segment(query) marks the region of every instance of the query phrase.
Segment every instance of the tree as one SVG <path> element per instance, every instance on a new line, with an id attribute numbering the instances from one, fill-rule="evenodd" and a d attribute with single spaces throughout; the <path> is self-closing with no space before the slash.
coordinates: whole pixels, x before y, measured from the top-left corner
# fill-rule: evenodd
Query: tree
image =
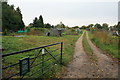
<path id="1" fill-rule="evenodd" d="M 88 30 L 92 30 L 93 28 L 93 24 L 89 24 L 86 28 Z"/>
<path id="2" fill-rule="evenodd" d="M 44 24 L 42 15 L 40 15 L 39 18 L 40 27 L 43 28 L 44 28 Z"/>
<path id="3" fill-rule="evenodd" d="M 100 24 L 96 23 L 94 26 L 95 29 L 102 29 L 102 26 Z"/>
<path id="4" fill-rule="evenodd" d="M 15 5 L 11 5 L 11 7 L 8 3 L 7 5 L 7 2 L 2 2 L 2 28 L 3 34 L 5 32 L 6 34 L 6 30 L 8 32 L 16 32 L 17 30 L 24 29 L 24 23 L 22 19 L 22 15 L 19 6 L 15 11 L 14 6 Z"/>
<path id="5" fill-rule="evenodd" d="M 86 29 L 86 26 L 84 25 L 80 28 L 82 29 Z"/>
<path id="6" fill-rule="evenodd" d="M 14 5 L 11 5 L 11 8 L 14 9 Z"/>
<path id="7" fill-rule="evenodd" d="M 21 31 L 23 28 L 24 30 L 24 26 L 25 26 L 23 21 L 22 18 L 23 18 L 21 12 L 20 8 L 18 7 L 17 6 L 16 10 L 19 16 L 19 20 L 18 25 L 19 23 Z"/>
<path id="8" fill-rule="evenodd" d="M 59 28 L 65 28 L 65 26 L 61 21 L 60 24 L 58 24 L 54 27 Z"/>
<path id="9" fill-rule="evenodd" d="M 65 28 L 65 26 L 61 21 L 60 24 L 61 28 Z"/>
<path id="10" fill-rule="evenodd" d="M 104 30 L 108 30 L 108 24 L 107 23 L 103 23 L 102 26 Z"/>
<path id="11" fill-rule="evenodd" d="M 45 26 L 43 27 L 48 28 L 53 28 L 53 24 L 51 27 L 51 24 L 48 23 L 43 25 Z"/>
<path id="12" fill-rule="evenodd" d="M 52 25 L 51 28 L 54 28 L 56 26 Z"/>
<path id="13" fill-rule="evenodd" d="M 33 23 L 31 23 L 30 22 L 29 27 L 32 27 L 33 25 Z"/>
<path id="14" fill-rule="evenodd" d="M 33 26 L 31 27 L 43 28 L 44 28 L 44 24 L 42 15 L 40 15 L 39 18 L 35 17 L 35 19 L 33 21 Z"/>
<path id="15" fill-rule="evenodd" d="M 75 26 L 71 28 L 77 29 L 75 28 L 79 28 L 79 26 Z"/>
<path id="16" fill-rule="evenodd" d="M 89 24 L 88 27 L 88 28 L 92 28 L 93 26 L 93 24 Z"/>
<path id="17" fill-rule="evenodd" d="M 35 19 L 33 21 L 33 26 L 31 27 L 39 27 L 39 25 L 37 17 L 35 17 Z"/>

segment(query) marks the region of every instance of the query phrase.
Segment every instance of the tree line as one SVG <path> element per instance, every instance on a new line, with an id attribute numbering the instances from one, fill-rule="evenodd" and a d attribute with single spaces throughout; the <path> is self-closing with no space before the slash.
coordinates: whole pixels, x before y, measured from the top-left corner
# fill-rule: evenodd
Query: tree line
<path id="1" fill-rule="evenodd" d="M 94 26 L 94 24 L 90 24 L 87 26 L 83 25 L 81 28 L 81 29 L 85 29 L 89 30 L 94 28 L 96 30 L 108 30 L 108 26 L 110 26 L 106 23 L 103 23 L 102 25 L 98 23 L 97 22 Z"/>

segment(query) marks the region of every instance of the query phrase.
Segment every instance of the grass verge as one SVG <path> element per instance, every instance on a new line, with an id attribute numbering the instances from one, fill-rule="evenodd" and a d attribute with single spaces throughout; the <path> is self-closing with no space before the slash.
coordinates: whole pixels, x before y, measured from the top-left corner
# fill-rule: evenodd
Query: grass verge
<path id="1" fill-rule="evenodd" d="M 97 59 L 92 50 L 87 41 L 86 36 L 86 31 L 83 36 L 83 40 L 82 41 L 84 49 L 84 50 L 88 56 L 89 56 L 91 60 L 96 62 L 97 60 Z"/>

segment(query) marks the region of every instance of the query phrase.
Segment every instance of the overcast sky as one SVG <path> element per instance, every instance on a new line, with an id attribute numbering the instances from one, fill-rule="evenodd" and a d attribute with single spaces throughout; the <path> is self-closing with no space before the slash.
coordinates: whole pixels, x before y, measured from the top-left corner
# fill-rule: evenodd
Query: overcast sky
<path id="1" fill-rule="evenodd" d="M 78 26 L 87 25 L 93 23 L 93 24 L 98 23 L 102 24 L 103 23 L 107 23 L 111 25 L 113 25 L 117 24 L 118 20 L 118 1 L 120 0 L 8 0 L 9 5 L 14 4 L 16 8 L 17 7 L 19 6 L 23 15 L 23 20 L 25 24 L 26 25 L 27 25 L 32 22 L 35 17 L 39 17 L 39 15 L 42 15 L 44 20 L 44 23 L 49 23 L 55 25 L 61 22 L 61 21 L 66 25 L 70 26 L 70 27 L 74 26 Z"/>

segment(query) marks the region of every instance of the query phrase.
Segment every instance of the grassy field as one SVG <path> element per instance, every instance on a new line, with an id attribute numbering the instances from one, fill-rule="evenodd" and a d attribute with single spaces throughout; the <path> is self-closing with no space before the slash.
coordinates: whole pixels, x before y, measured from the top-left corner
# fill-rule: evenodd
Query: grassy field
<path id="1" fill-rule="evenodd" d="M 65 66 L 68 62 L 72 60 L 73 52 L 74 52 L 74 48 L 76 40 L 81 36 L 79 35 L 65 35 L 61 37 L 57 37 L 49 36 L 51 37 L 45 36 L 31 36 L 19 37 L 7 36 L 3 36 L 2 38 L 2 42 L 3 50 L 4 48 L 3 54 L 6 54 L 12 52 L 28 49 L 37 47 L 50 44 L 59 42 L 63 42 L 63 63 Z M 35 50 L 27 53 L 17 54 L 18 55 L 9 56 L 5 58 L 3 58 L 3 66 L 5 66 L 9 64 L 14 63 L 20 61 L 18 60 L 28 56 L 33 57 L 33 55 L 35 56 L 37 52 L 38 54 L 38 50 Z M 58 75 L 61 70 L 61 69 L 60 65 L 56 65 L 56 67 L 53 66 L 52 68 L 56 70 L 54 70 L 53 69 L 51 73 L 47 73 L 47 75 L 45 76 L 50 77 L 58 77 L 55 75 Z M 15 66 L 13 71 L 10 67 L 9 70 L 3 72 L 4 75 L 5 73 L 5 76 L 9 76 L 7 75 L 12 74 L 16 72 L 19 72 L 19 66 L 16 67 Z M 60 47 L 60 45 L 55 45 L 57 46 L 48 47 L 47 49 L 49 50 L 53 50 Z M 51 54 L 55 55 L 56 53 L 60 53 L 60 51 L 58 51 Z M 34 71 L 39 68 L 39 66 L 35 68 L 31 71 Z M 36 63 L 37 63 L 42 59 L 38 59 L 37 61 L 36 59 Z M 44 58 L 48 59 L 46 58 L 51 56 L 48 55 Z M 50 60 L 49 62 L 44 65 L 46 65 L 51 62 Z M 52 73 L 54 72 L 55 74 Z M 55 60 L 51 60 L 53 61 Z"/>
<path id="2" fill-rule="evenodd" d="M 95 45 L 106 53 L 114 58 L 117 58 L 115 59 L 120 60 L 120 55 L 118 53 L 120 50 L 118 49 L 118 45 L 119 37 L 116 37 L 111 35 L 106 32 L 100 31 L 93 31 L 95 32 L 90 33 L 92 32 L 89 32 L 89 36 L 91 40 L 94 44 L 97 44 Z"/>
<path id="3" fill-rule="evenodd" d="M 92 50 L 87 41 L 86 36 L 86 31 L 83 36 L 83 40 L 82 41 L 84 49 L 84 50 L 89 57 L 92 61 L 97 61 L 96 56 L 94 55 Z"/>

